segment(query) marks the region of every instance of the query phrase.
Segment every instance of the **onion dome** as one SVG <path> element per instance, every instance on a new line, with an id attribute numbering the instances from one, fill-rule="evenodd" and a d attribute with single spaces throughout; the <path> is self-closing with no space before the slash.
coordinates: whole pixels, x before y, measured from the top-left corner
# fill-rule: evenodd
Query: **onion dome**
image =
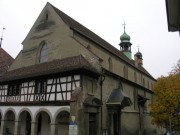
<path id="1" fill-rule="evenodd" d="M 122 34 L 120 37 L 121 42 L 125 42 L 123 43 L 127 42 L 130 42 L 130 36 L 127 34 L 126 33 L 124 30 L 123 36 Z"/>
<path id="2" fill-rule="evenodd" d="M 142 59 L 142 54 L 143 53 L 139 52 L 139 48 L 138 51 L 135 55 L 138 59 Z"/>
<path id="3" fill-rule="evenodd" d="M 132 58 L 131 53 L 131 45 L 132 45 L 130 41 L 130 37 L 127 33 L 126 35 L 125 26 L 126 25 L 124 22 L 123 26 L 124 24 L 124 32 L 120 37 L 121 42 L 119 43 L 120 47 L 120 49 L 124 54 L 125 55 L 130 59 L 132 59 L 131 56 Z"/>

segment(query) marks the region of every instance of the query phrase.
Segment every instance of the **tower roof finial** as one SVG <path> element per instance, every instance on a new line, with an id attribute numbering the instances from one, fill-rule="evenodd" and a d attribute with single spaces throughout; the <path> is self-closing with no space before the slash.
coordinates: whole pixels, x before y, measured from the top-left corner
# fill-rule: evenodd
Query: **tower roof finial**
<path id="1" fill-rule="evenodd" d="M 141 52 L 139 50 L 140 46 L 138 44 L 137 48 L 138 46 L 138 51 L 134 56 L 136 65 L 141 65 L 142 67 L 143 64 L 143 60 L 142 62 L 143 58 L 141 57 L 143 57 Z"/>
<path id="2" fill-rule="evenodd" d="M 139 51 L 140 45 L 138 45 L 137 47 L 138 49 L 138 53 Z"/>
<path id="3" fill-rule="evenodd" d="M 0 40 L 0 49 L 1 47 L 3 38 L 3 34 L 4 30 L 5 30 L 7 29 L 3 27 L 2 34 Z"/>
<path id="4" fill-rule="evenodd" d="M 142 59 L 142 54 L 139 50 L 140 46 L 138 44 L 137 48 L 138 46 L 138 51 L 135 55 L 138 59 Z"/>
<path id="5" fill-rule="evenodd" d="M 127 42 L 131 44 L 130 41 L 130 37 L 127 33 L 126 35 L 125 26 L 126 25 L 127 25 L 124 20 L 124 23 L 121 25 L 124 25 L 124 31 L 123 35 L 120 36 L 121 43 L 122 42 L 126 42 L 127 44 Z"/>
<path id="6" fill-rule="evenodd" d="M 125 25 L 128 25 L 125 23 L 125 19 L 124 22 L 122 25 L 124 25 L 124 33 L 125 31 Z"/>

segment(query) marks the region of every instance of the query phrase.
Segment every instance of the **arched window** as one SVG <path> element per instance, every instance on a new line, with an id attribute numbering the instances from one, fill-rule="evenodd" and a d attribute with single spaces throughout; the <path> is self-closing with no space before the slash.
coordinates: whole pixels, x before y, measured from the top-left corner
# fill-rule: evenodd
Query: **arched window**
<path id="1" fill-rule="evenodd" d="M 143 85 L 145 88 L 145 79 L 143 77 Z"/>
<path id="2" fill-rule="evenodd" d="M 112 59 L 109 57 L 108 61 L 109 65 L 109 71 L 112 71 L 113 67 Z"/>
<path id="3" fill-rule="evenodd" d="M 123 69 L 124 77 L 124 78 L 128 79 L 128 69 L 125 65 Z"/>
<path id="4" fill-rule="evenodd" d="M 137 82 L 137 76 L 135 71 L 134 74 L 134 81 Z"/>
<path id="5" fill-rule="evenodd" d="M 48 48 L 46 43 L 43 43 L 40 53 L 39 62 L 40 63 L 46 62 L 48 58 Z"/>
<path id="6" fill-rule="evenodd" d="M 48 17 L 48 12 L 46 15 L 46 20 L 47 22 L 49 15 Z"/>
<path id="7" fill-rule="evenodd" d="M 149 81 L 147 81 L 147 87 L 149 90 Z"/>
<path id="8" fill-rule="evenodd" d="M 151 91 L 153 88 L 153 84 L 151 82 Z"/>

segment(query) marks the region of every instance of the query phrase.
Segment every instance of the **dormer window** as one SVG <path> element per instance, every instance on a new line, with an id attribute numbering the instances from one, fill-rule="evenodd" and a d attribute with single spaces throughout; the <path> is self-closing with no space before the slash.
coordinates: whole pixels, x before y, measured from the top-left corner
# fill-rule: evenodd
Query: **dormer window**
<path id="1" fill-rule="evenodd" d="M 40 51 L 39 63 L 42 63 L 47 61 L 48 57 L 48 47 L 46 43 L 43 43 L 42 47 Z"/>

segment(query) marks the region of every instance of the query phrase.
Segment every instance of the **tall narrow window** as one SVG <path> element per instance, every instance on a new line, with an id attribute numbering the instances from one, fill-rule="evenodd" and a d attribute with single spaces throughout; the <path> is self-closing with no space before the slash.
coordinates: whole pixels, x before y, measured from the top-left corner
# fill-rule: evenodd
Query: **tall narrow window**
<path id="1" fill-rule="evenodd" d="M 38 94 L 42 94 L 46 92 L 46 81 L 44 80 L 40 80 L 42 81 L 36 81 L 35 88 L 35 93 Z"/>
<path id="2" fill-rule="evenodd" d="M 112 59 L 109 57 L 108 61 L 109 65 L 109 71 L 112 71 L 113 67 Z"/>
<path id="3" fill-rule="evenodd" d="M 47 87 L 46 80 L 39 80 L 41 81 L 36 81 L 35 84 L 35 91 L 34 100 L 37 101 L 45 101 L 46 99 L 46 95 Z"/>
<path id="4" fill-rule="evenodd" d="M 124 78 L 128 79 L 128 69 L 125 65 L 123 69 L 124 74 Z"/>
<path id="5" fill-rule="evenodd" d="M 143 85 L 145 88 L 145 79 L 143 77 Z"/>
<path id="6" fill-rule="evenodd" d="M 46 15 L 46 21 L 47 21 L 49 16 L 48 15 L 47 13 Z"/>
<path id="7" fill-rule="evenodd" d="M 89 79 L 87 81 L 87 87 L 88 93 L 94 94 L 92 93 L 94 93 L 93 86 L 93 81 Z"/>
<path id="8" fill-rule="evenodd" d="M 134 81 L 137 82 L 137 76 L 135 71 L 134 74 Z"/>
<path id="9" fill-rule="evenodd" d="M 134 108 L 136 111 L 138 106 L 137 105 L 137 94 L 138 92 L 136 88 L 135 87 L 133 92 L 134 96 Z"/>
<path id="10" fill-rule="evenodd" d="M 8 85 L 8 90 L 7 95 L 10 96 L 15 96 L 19 95 L 21 91 L 20 92 L 21 88 L 21 84 L 19 83 L 17 84 L 12 84 Z"/>
<path id="11" fill-rule="evenodd" d="M 151 82 L 151 91 L 153 88 L 153 84 Z"/>
<path id="12" fill-rule="evenodd" d="M 147 81 L 147 87 L 149 90 L 149 81 Z"/>
<path id="13" fill-rule="evenodd" d="M 40 52 L 39 63 L 42 63 L 47 61 L 48 57 L 48 48 L 46 43 L 44 43 L 42 47 Z"/>

